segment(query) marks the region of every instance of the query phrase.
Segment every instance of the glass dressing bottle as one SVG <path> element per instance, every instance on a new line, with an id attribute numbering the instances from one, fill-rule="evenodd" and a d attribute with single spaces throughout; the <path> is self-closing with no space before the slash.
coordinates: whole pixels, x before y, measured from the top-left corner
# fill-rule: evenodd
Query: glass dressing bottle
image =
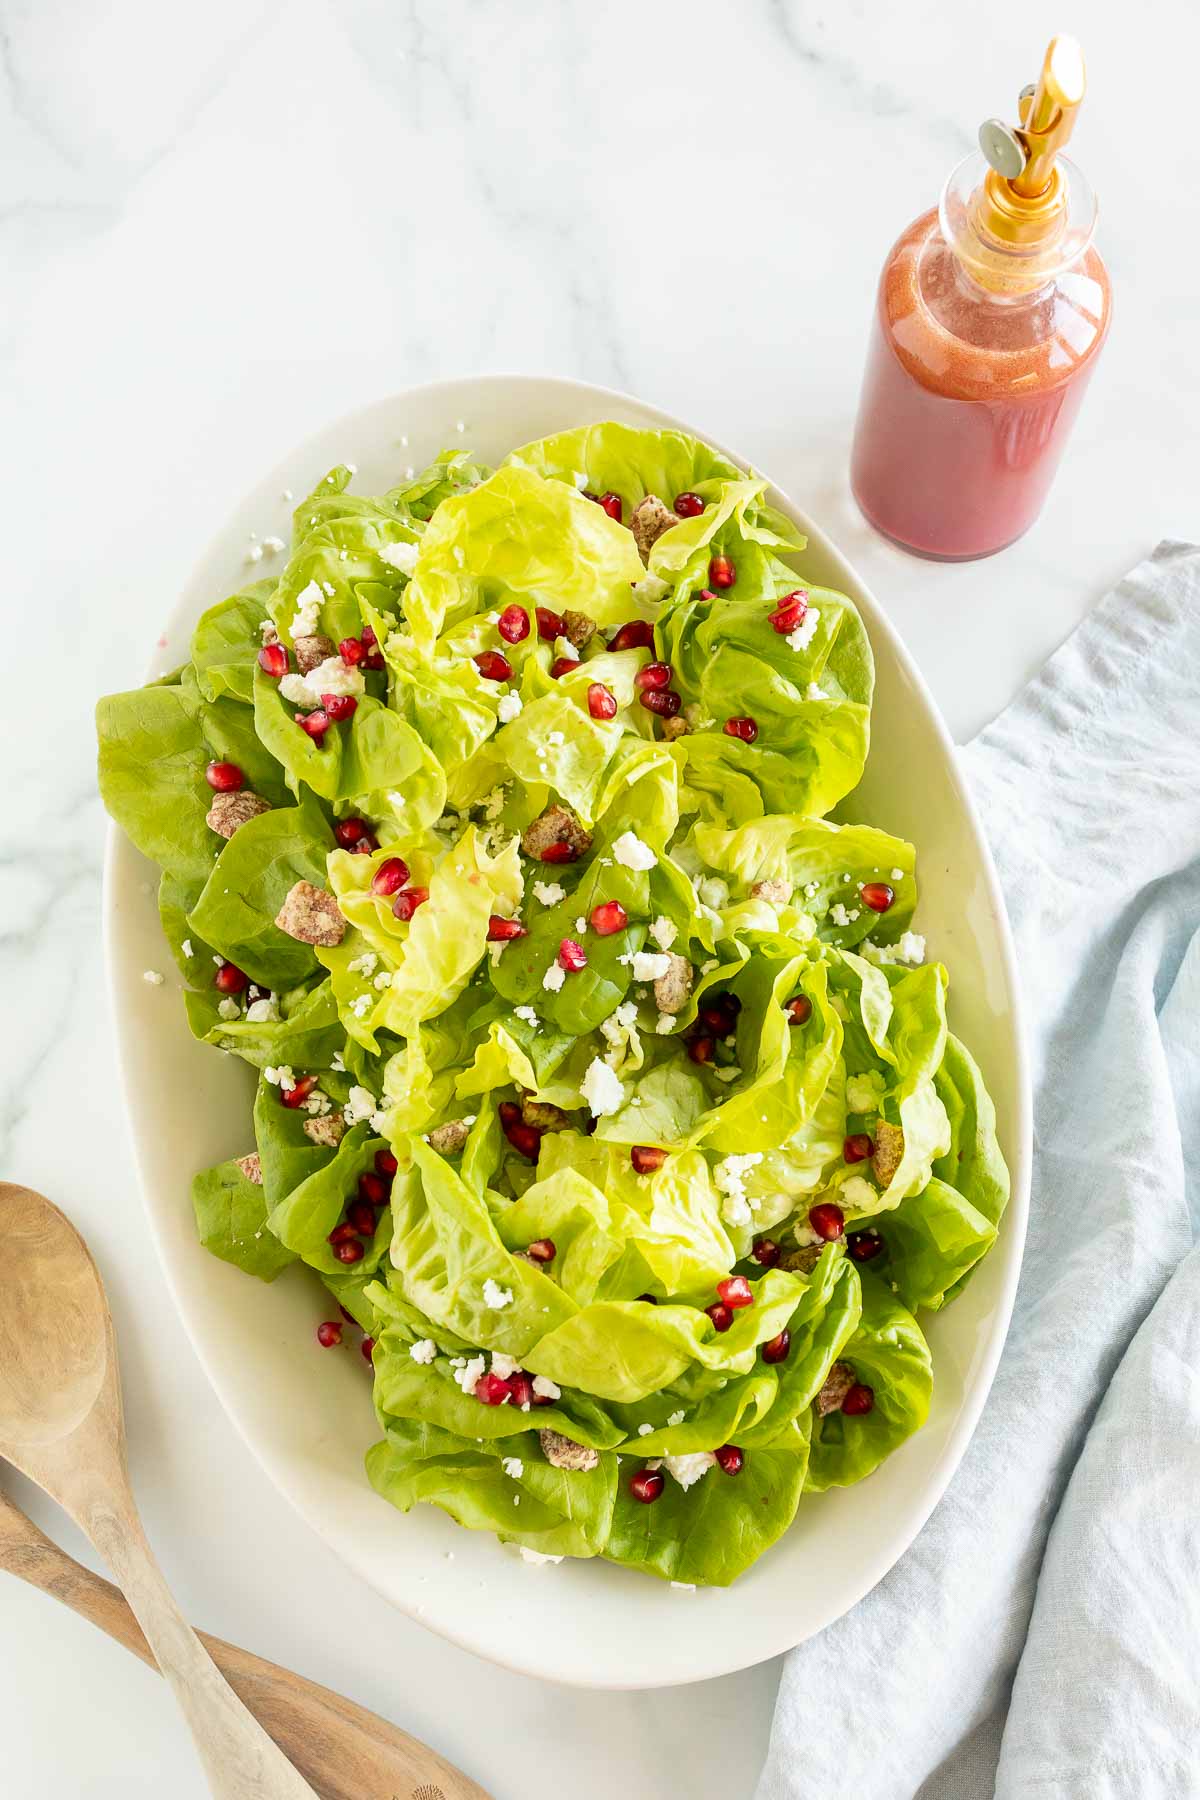
<path id="1" fill-rule="evenodd" d="M 901 546 L 927 557 L 958 561 L 989 555 L 1015 541 L 1037 518 L 1062 455 L 1110 321 L 1108 271 L 1092 244 L 1096 199 L 1080 171 L 1062 156 L 1086 87 L 1082 51 L 1073 39 L 1059 36 L 1049 44 L 1038 84 L 1021 93 L 1019 128 L 990 120 L 980 130 L 981 153 L 970 156 L 949 176 L 938 207 L 917 219 L 895 244 L 882 271 L 852 453 L 851 484 L 867 521 Z"/>

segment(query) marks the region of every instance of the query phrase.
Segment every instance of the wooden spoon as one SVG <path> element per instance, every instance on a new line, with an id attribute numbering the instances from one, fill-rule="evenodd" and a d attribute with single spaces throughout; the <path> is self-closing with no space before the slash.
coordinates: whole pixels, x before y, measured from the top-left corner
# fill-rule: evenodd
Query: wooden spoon
<path id="1" fill-rule="evenodd" d="M 184 1619 L 148 1547 L 129 1484 L 114 1332 L 103 1285 L 86 1245 L 62 1213 L 40 1194 L 18 1185 L 0 1186 L 0 1452 L 72 1515 L 114 1572 L 185 1715 L 214 1795 L 220 1800 L 311 1800 L 314 1792 L 234 1694 Z"/>
<path id="2" fill-rule="evenodd" d="M 423 1744 L 376 1715 L 333 1692 L 250 1653 L 202 1633 L 199 1638 L 232 1687 L 323 1800 L 490 1800 L 485 1791 Z M 0 1491 L 0 1566 L 55 1598 L 99 1627 L 153 1668 L 158 1665 L 128 1605 L 117 1588 L 69 1556 L 34 1524 L 4 1493 Z"/>

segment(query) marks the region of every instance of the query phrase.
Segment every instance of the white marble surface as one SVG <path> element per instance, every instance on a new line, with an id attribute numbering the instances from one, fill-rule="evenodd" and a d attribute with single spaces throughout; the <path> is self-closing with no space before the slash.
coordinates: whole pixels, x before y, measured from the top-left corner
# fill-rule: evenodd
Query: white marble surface
<path id="1" fill-rule="evenodd" d="M 1200 28 L 1173 0 L 1079 8 L 1094 88 L 1076 150 L 1102 194 L 1101 243 L 1113 269 L 1117 318 L 1070 457 L 1039 527 L 1002 559 L 959 568 L 919 564 L 877 541 L 853 511 L 844 473 L 872 282 L 891 237 L 935 195 L 983 113 L 1007 110 L 1060 15 L 1038 4 L 1013 23 L 941 0 L 888 9 L 859 0 L 716 0 L 595 7 L 517 0 L 211 0 L 201 9 L 148 0 L 0 0 L 0 420 L 7 803 L 0 827 L 0 971 L 6 1024 L 0 1056 L 0 1167 L 65 1203 L 93 1243 L 111 1287 L 126 1373 L 132 1463 L 151 1535 L 186 1606 L 206 1625 L 350 1693 L 435 1743 L 505 1800 L 675 1793 L 750 1800 L 777 1677 L 772 1666 L 690 1690 L 628 1696 L 567 1693 L 494 1671 L 428 1636 L 347 1575 L 268 1486 L 216 1406 L 171 1309 L 148 1244 L 111 1076 L 111 1049 L 97 926 L 103 819 L 92 786 L 91 700 L 138 678 L 167 602 L 230 503 L 291 443 L 340 410 L 423 378 L 496 369 L 559 372 L 626 388 L 698 422 L 751 456 L 825 521 L 899 621 L 960 738 L 991 716 L 1122 569 L 1164 535 L 1198 532 L 1196 184 L 1193 87 Z M 33 1593 L 5 1581 L 0 1609 L 0 1767 L 6 1800 L 199 1799 L 204 1787 L 164 1690 L 129 1658 Z M 1121 133 L 1135 115 L 1160 125 L 1159 155 L 1135 160 Z M 9 1487 L 65 1542 L 72 1535 L 20 1482 Z"/>

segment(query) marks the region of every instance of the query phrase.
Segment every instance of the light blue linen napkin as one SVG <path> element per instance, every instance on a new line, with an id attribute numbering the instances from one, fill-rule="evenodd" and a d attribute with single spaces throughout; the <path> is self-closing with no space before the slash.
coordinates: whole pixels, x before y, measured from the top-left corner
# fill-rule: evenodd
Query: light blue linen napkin
<path id="1" fill-rule="evenodd" d="M 1193 1249 L 1200 1218 L 1200 547 L 1166 542 L 1112 592 L 1006 712 L 962 753 L 1005 889 L 1031 1025 L 1035 1101 L 1032 1218 L 1009 1339 L 977 1433 L 949 1490 L 905 1558 L 854 1611 L 787 1658 L 759 1800 L 1184 1800 L 1200 1794 L 1200 1250 Z"/>

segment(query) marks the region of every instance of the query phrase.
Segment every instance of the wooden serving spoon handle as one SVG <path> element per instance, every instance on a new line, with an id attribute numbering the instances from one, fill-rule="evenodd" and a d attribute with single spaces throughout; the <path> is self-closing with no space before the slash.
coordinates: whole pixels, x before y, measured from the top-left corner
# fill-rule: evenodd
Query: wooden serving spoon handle
<path id="1" fill-rule="evenodd" d="M 483 1789 L 419 1741 L 347 1698 L 222 1640 L 200 1633 L 202 1643 L 235 1692 L 322 1800 L 491 1800 Z M 115 1586 L 71 1557 L 0 1493 L 0 1566 L 69 1607 L 154 1668 L 157 1664 L 127 1602 Z"/>

